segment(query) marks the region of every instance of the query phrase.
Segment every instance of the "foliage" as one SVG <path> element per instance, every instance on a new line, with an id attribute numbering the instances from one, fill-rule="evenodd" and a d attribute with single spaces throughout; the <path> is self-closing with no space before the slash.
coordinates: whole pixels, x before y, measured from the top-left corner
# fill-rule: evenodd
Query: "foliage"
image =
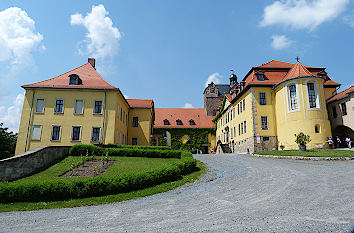
<path id="1" fill-rule="evenodd" d="M 171 150 L 161 150 L 143 149 L 139 149 L 119 148 L 108 148 L 104 150 L 107 154 L 108 152 L 108 156 L 112 156 L 133 157 L 138 157 L 157 158 L 181 158 L 181 151 Z"/>
<path id="2" fill-rule="evenodd" d="M 290 150 L 276 151 L 278 150 L 269 151 L 255 152 L 255 154 L 265 155 L 284 156 L 294 156 L 315 157 L 354 157 L 354 151 L 348 150 L 341 150 L 321 149 L 311 149 L 313 150 L 308 150 L 304 152 L 297 150 Z"/>
<path id="3" fill-rule="evenodd" d="M 171 165 L 156 169 L 136 173 L 107 176 L 101 176 L 89 178 L 61 179 L 41 181 L 15 182 L 5 182 L 0 184 L 0 203 L 21 202 L 28 202 L 49 201 L 66 200 L 74 198 L 81 198 L 121 193 L 142 189 L 163 183 L 178 180 L 182 176 L 196 171 L 196 160 L 189 154 Z"/>
<path id="4" fill-rule="evenodd" d="M 107 145 L 103 147 L 108 148 L 121 148 L 138 149 L 144 149 L 161 150 L 171 150 L 171 147 L 165 146 L 147 146 L 131 145 L 127 145 L 111 144 L 107 144 Z"/>
<path id="5" fill-rule="evenodd" d="M 296 135 L 295 133 L 296 140 L 294 141 L 299 145 L 305 145 L 309 142 L 311 141 L 310 136 L 308 135 L 303 134 L 305 133 L 300 132 L 300 133 Z"/>
<path id="6" fill-rule="evenodd" d="M 105 155 L 104 150 L 101 148 L 97 146 L 93 145 L 78 144 L 73 146 L 72 146 L 69 151 L 69 155 L 72 156 L 86 156 L 84 157 L 91 156 L 101 156 Z"/>
<path id="7" fill-rule="evenodd" d="M 187 150 L 193 152 L 194 152 L 198 149 L 199 151 L 201 148 L 202 144 L 209 144 L 208 135 L 209 134 L 215 135 L 215 129 L 211 128 L 170 128 L 166 129 L 160 128 L 158 129 L 154 129 L 154 134 L 159 134 L 164 135 L 165 131 L 169 131 L 171 134 L 171 148 L 174 150 L 182 149 L 183 150 Z M 187 142 L 183 143 L 182 140 L 183 135 L 193 136 L 193 140 L 189 138 Z M 165 145 L 167 144 L 167 140 L 163 137 L 162 136 L 159 140 L 159 145 Z"/>
<path id="8" fill-rule="evenodd" d="M 0 159 L 4 159 L 9 157 L 14 156 L 15 152 L 16 143 L 17 139 L 17 134 L 16 134 L 12 132 L 8 132 L 8 128 L 4 127 L 3 128 L 3 123 L 0 123 Z"/>

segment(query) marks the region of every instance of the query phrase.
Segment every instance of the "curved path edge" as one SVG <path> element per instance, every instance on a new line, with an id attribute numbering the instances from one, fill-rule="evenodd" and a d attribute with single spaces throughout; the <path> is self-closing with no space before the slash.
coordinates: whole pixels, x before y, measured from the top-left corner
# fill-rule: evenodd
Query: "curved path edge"
<path id="1" fill-rule="evenodd" d="M 252 152 L 251 156 L 258 157 L 266 158 L 283 159 L 300 160 L 310 160 L 314 161 L 333 160 L 342 160 L 340 161 L 349 160 L 354 160 L 354 157 L 313 157 L 295 156 L 287 156 L 269 155 L 265 155 L 253 154 Z"/>

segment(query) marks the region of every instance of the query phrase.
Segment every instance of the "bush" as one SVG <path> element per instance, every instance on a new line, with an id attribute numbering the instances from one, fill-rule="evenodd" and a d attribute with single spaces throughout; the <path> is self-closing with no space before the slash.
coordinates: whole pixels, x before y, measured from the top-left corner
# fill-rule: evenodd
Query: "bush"
<path id="1" fill-rule="evenodd" d="M 108 152 L 108 156 L 132 157 L 138 157 L 157 158 L 181 158 L 181 151 L 171 150 L 159 150 L 143 149 L 139 149 L 119 148 L 109 148 L 105 149 L 105 151 L 106 155 Z"/>
<path id="2" fill-rule="evenodd" d="M 160 150 L 171 150 L 171 147 L 167 146 L 147 146 L 131 145 L 127 145 L 111 144 L 101 146 L 104 148 L 121 148 L 138 149 L 143 149 Z"/>
<path id="3" fill-rule="evenodd" d="M 182 176 L 196 171 L 196 160 L 192 158 L 191 154 L 189 155 L 184 154 L 183 159 L 167 167 L 134 174 L 124 175 L 119 175 L 111 177 L 101 177 L 83 178 L 63 180 L 37 182 L 19 183 L 0 183 L 0 203 L 23 202 L 56 201 L 96 196 L 100 196 L 128 192 L 154 186 L 163 183 L 177 180 Z"/>
<path id="4" fill-rule="evenodd" d="M 86 155 L 88 152 L 88 156 L 100 156 L 105 155 L 104 150 L 101 148 L 97 146 L 91 145 L 87 145 L 79 144 L 71 147 L 69 151 L 70 156 L 86 156 Z"/>

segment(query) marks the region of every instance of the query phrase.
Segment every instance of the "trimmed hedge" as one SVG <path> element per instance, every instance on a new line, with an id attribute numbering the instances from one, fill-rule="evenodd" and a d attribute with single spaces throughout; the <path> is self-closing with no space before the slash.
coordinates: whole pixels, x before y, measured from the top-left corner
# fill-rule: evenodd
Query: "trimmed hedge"
<path id="1" fill-rule="evenodd" d="M 178 180 L 183 175 L 189 174 L 197 170 L 196 160 L 191 157 L 191 155 L 185 156 L 184 154 L 184 158 L 177 162 L 167 167 L 134 174 L 124 175 L 119 175 L 112 177 L 102 177 L 82 178 L 42 182 L 16 183 L 10 183 L 6 182 L 0 184 L 0 203 L 23 202 L 55 201 L 72 199 L 75 198 L 83 198 L 95 196 L 101 196 L 122 193 L 142 189 L 163 183 Z"/>
<path id="2" fill-rule="evenodd" d="M 118 148 L 108 148 L 104 150 L 107 155 L 108 152 L 108 156 L 132 157 L 138 157 L 157 158 L 181 158 L 181 151 L 171 150 L 158 150 L 138 149 Z"/>
<path id="3" fill-rule="evenodd" d="M 104 148 L 121 148 L 138 149 L 142 149 L 159 150 L 171 150 L 171 147 L 167 146 L 147 146 L 131 145 L 127 145 L 111 144 L 101 146 Z"/>
<path id="4" fill-rule="evenodd" d="M 72 146 L 69 151 L 69 155 L 72 156 L 86 156 L 86 155 L 88 151 L 88 156 L 100 156 L 105 155 L 105 153 L 103 149 L 97 146 L 92 145 L 78 144 L 73 146 Z"/>

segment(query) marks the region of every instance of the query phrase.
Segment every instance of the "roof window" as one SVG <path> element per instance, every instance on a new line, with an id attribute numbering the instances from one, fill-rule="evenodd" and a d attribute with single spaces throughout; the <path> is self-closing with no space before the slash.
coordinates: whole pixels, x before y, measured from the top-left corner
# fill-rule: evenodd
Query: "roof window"
<path id="1" fill-rule="evenodd" d="M 165 119 L 164 121 L 164 125 L 170 125 L 170 124 L 169 120 Z"/>
<path id="2" fill-rule="evenodd" d="M 258 82 L 259 81 L 264 81 L 264 72 L 263 71 L 258 71 L 256 74 Z"/>
<path id="3" fill-rule="evenodd" d="M 189 123 L 191 126 L 196 125 L 195 121 L 192 119 L 188 121 L 190 122 Z"/>
<path id="4" fill-rule="evenodd" d="M 78 85 L 82 84 L 82 81 L 77 74 L 70 74 L 69 76 L 70 80 L 69 81 L 69 85 Z"/>
<path id="5" fill-rule="evenodd" d="M 183 125 L 182 121 L 178 119 L 177 121 L 176 119 L 176 124 L 179 125 Z"/>

